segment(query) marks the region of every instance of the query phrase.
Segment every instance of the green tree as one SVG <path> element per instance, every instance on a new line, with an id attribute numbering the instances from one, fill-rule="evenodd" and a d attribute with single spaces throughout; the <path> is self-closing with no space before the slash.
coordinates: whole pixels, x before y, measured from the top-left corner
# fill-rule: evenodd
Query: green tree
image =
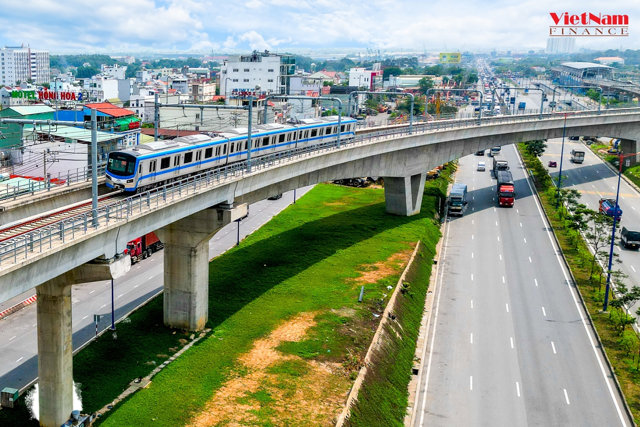
<path id="1" fill-rule="evenodd" d="M 434 84 L 432 79 L 428 77 L 424 77 L 420 79 L 418 83 L 420 90 L 421 93 L 426 94 L 428 90 L 434 87 Z"/>
<path id="2" fill-rule="evenodd" d="M 611 225 L 613 220 L 610 216 L 603 215 L 598 212 L 590 209 L 586 214 L 588 217 L 588 227 L 584 234 L 585 239 L 592 248 L 593 252 L 591 260 L 590 281 L 599 260 L 603 264 L 609 252 L 604 249 L 609 248 L 611 241 Z M 602 277 L 602 269 L 600 269 L 600 282 Z"/>
<path id="3" fill-rule="evenodd" d="M 400 67 L 396 66 L 392 66 L 384 68 L 383 73 L 383 79 L 387 79 L 392 75 L 397 76 L 402 74 L 402 70 Z"/>
<path id="4" fill-rule="evenodd" d="M 534 156 L 541 156 L 544 152 L 547 146 L 545 140 L 532 140 L 534 141 L 529 141 L 525 143 L 526 145 L 526 149 L 528 153 Z"/>

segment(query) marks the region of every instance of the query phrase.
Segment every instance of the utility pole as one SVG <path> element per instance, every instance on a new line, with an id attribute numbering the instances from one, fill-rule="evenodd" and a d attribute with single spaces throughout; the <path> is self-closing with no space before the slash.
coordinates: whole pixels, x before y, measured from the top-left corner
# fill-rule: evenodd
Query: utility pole
<path id="1" fill-rule="evenodd" d="M 92 212 L 93 226 L 96 227 L 98 226 L 97 210 L 98 206 L 97 199 L 98 190 L 97 185 L 97 117 L 96 110 L 92 108 L 91 113 L 92 128 L 91 133 L 91 159 L 92 181 Z"/>
<path id="2" fill-rule="evenodd" d="M 155 92 L 154 97 L 154 140 L 158 140 L 159 117 L 158 92 Z"/>

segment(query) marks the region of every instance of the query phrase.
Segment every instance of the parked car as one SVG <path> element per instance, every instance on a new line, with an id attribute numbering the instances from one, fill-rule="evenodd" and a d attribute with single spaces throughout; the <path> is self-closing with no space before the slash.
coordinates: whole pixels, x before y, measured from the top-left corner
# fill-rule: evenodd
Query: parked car
<path id="1" fill-rule="evenodd" d="M 477 156 L 484 156 L 485 152 L 485 150 L 479 150 L 474 154 Z"/>
<path id="2" fill-rule="evenodd" d="M 429 179 L 433 179 L 438 178 L 440 174 L 440 170 L 438 168 L 434 168 L 428 172 L 426 178 Z"/>
<path id="3" fill-rule="evenodd" d="M 555 161 L 549 161 L 548 163 L 548 167 L 557 167 L 557 162 Z"/>
<path id="4" fill-rule="evenodd" d="M 282 198 L 282 193 L 281 193 L 268 197 L 268 200 L 277 200 L 281 198 Z"/>
<path id="5" fill-rule="evenodd" d="M 486 169 L 486 165 L 484 161 L 479 161 L 477 165 L 477 171 L 485 171 Z"/>
<path id="6" fill-rule="evenodd" d="M 580 136 L 569 136 L 569 140 L 575 141 L 579 141 L 580 140 Z"/>
<path id="7" fill-rule="evenodd" d="M 640 232 L 636 231 L 632 231 L 626 228 L 627 227 L 622 227 L 621 234 L 621 242 L 625 248 L 631 248 L 636 249 L 640 248 Z"/>

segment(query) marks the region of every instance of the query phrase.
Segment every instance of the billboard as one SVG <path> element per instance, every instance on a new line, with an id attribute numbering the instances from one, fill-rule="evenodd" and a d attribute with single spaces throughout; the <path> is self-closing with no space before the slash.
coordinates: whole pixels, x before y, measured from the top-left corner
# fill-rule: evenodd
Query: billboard
<path id="1" fill-rule="evenodd" d="M 439 56 L 440 63 L 460 63 L 461 61 L 461 53 L 457 52 L 451 52 L 447 53 L 440 53 Z"/>

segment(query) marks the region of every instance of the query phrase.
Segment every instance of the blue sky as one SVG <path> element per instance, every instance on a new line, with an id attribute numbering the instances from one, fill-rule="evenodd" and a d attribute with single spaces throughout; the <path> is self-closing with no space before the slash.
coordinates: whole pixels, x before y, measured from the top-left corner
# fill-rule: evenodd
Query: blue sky
<path id="1" fill-rule="evenodd" d="M 563 2 L 544 0 L 499 1 L 447 0 L 361 0 L 349 1 L 321 0 L 240 0 L 225 1 L 179 0 L 112 0 L 100 2 L 72 0 L 2 0 L 0 10 L 0 45 L 28 44 L 34 48 L 47 49 L 53 53 L 196 52 L 244 52 L 254 49 L 286 50 L 359 49 L 438 51 L 505 49 L 524 50 L 545 48 L 550 20 L 549 12 L 595 12 L 630 15 L 629 37 L 607 38 L 580 38 L 576 46 L 595 49 L 604 48 L 640 49 L 640 42 L 640 4 L 639 0 L 617 0 L 613 2 L 568 0 Z"/>

